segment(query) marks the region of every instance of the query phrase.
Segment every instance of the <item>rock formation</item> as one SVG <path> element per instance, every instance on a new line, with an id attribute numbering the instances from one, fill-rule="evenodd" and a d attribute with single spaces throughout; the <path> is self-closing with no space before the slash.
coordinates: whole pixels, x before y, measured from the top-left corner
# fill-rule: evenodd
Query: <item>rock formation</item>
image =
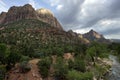
<path id="1" fill-rule="evenodd" d="M 39 20 L 40 20 L 49 24 L 52 26 L 53 26 L 62 30 L 62 28 L 60 24 L 54 16 L 52 12 L 50 10 L 43 8 L 36 10 L 37 14 L 38 14 Z"/>
<path id="2" fill-rule="evenodd" d="M 104 36 L 93 30 L 91 30 L 87 33 L 83 34 L 83 37 L 90 41 L 90 42 L 94 41 L 98 42 L 109 43 L 109 40 L 105 39 Z"/>
<path id="3" fill-rule="evenodd" d="M 0 15 L 0 23 L 2 23 L 6 16 L 6 12 L 2 12 Z"/>
<path id="4" fill-rule="evenodd" d="M 17 7 L 15 6 L 11 7 L 8 11 L 7 13 L 1 13 L 0 18 L 0 24 L 6 24 L 16 21 L 24 19 L 35 19 L 40 20 L 51 25 L 52 26 L 57 28 L 61 30 L 63 30 L 61 25 L 60 24 L 54 16 L 50 10 L 42 8 L 43 9 L 36 10 L 29 4 L 25 4 L 27 5 Z"/>

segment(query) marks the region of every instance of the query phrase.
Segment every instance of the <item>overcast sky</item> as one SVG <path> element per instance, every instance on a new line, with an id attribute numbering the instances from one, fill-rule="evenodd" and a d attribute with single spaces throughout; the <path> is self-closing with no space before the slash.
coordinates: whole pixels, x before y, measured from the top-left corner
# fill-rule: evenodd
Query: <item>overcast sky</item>
<path id="1" fill-rule="evenodd" d="M 90 31 L 88 30 L 93 29 L 98 32 L 102 34 L 107 38 L 119 38 L 120 40 L 120 0 L 0 0 L 0 12 L 5 11 L 6 11 L 12 6 L 21 6 L 28 3 L 32 5 L 35 9 L 44 8 L 50 9 L 54 14 L 60 22 L 65 30 L 67 30 L 71 29 L 76 32 L 80 33 L 84 33 Z"/>

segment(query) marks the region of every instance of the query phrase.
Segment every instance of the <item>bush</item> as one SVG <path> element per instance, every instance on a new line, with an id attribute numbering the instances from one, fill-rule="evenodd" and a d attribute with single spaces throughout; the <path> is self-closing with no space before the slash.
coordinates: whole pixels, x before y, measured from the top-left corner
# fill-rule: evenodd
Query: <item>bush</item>
<path id="1" fill-rule="evenodd" d="M 50 66 L 52 62 L 51 58 L 49 57 L 47 57 L 43 59 L 38 62 L 38 67 L 40 71 L 39 71 L 43 78 L 47 77 L 49 73 Z"/>
<path id="2" fill-rule="evenodd" d="M 20 71 L 23 73 L 25 73 L 31 70 L 31 66 L 30 65 L 27 61 L 24 61 L 20 63 Z"/>
<path id="3" fill-rule="evenodd" d="M 95 68 L 94 74 L 98 80 L 103 76 L 110 67 L 108 66 L 102 66 L 98 64 L 97 65 L 96 63 Z"/>
<path id="4" fill-rule="evenodd" d="M 67 77 L 68 80 L 93 80 L 93 74 L 90 72 L 81 73 L 75 70 L 71 70 L 73 71 L 69 71 L 66 77 Z"/>
<path id="5" fill-rule="evenodd" d="M 5 66 L 1 65 L 0 66 L 0 80 L 4 80 L 5 75 L 6 71 L 6 70 Z"/>
<path id="6" fill-rule="evenodd" d="M 29 61 L 31 59 L 27 56 L 21 56 L 20 62 L 21 60 L 21 62 L 25 61 Z"/>
<path id="7" fill-rule="evenodd" d="M 54 74 L 55 78 L 62 80 L 64 80 L 65 79 L 68 72 L 68 65 L 66 64 L 65 63 L 61 57 L 60 57 L 55 61 L 57 61 L 55 65 L 54 64 L 55 73 Z"/>
<path id="8" fill-rule="evenodd" d="M 68 61 L 69 67 L 69 69 L 74 69 L 78 71 L 85 72 L 86 68 L 85 69 L 85 64 L 84 60 L 82 60 L 78 58 L 77 57 L 74 61 L 70 60 Z"/>
<path id="9" fill-rule="evenodd" d="M 10 66 L 12 65 L 13 67 L 15 64 L 15 63 L 20 61 L 21 55 L 17 53 L 13 52 L 13 54 L 11 51 L 10 53 L 6 59 L 7 61 L 7 65 Z"/>

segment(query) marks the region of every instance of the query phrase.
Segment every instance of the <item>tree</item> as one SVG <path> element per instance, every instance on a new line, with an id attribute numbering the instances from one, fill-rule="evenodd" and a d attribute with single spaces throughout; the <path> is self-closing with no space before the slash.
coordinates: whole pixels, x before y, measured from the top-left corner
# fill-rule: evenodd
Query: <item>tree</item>
<path id="1" fill-rule="evenodd" d="M 17 53 L 13 52 L 10 52 L 7 58 L 6 57 L 6 62 L 7 66 L 10 66 L 8 67 L 12 66 L 11 67 L 14 66 L 16 62 L 19 62 L 21 58 L 21 55 Z"/>
<path id="2" fill-rule="evenodd" d="M 4 80 L 6 71 L 6 67 L 2 65 L 0 65 L 0 80 Z"/>
<path id="3" fill-rule="evenodd" d="M 74 61 L 70 60 L 68 62 L 69 66 L 69 70 L 70 68 L 71 70 L 74 69 L 78 71 L 85 72 L 86 68 L 85 69 L 85 64 L 84 60 L 78 59 L 80 58 L 75 58 Z"/>
<path id="4" fill-rule="evenodd" d="M 55 65 L 54 64 L 55 73 L 54 74 L 55 78 L 57 78 L 59 80 L 59 79 L 62 80 L 66 80 L 66 76 L 68 72 L 68 65 L 66 64 L 65 63 L 61 57 L 58 57 L 56 61 L 57 61 Z"/>
<path id="5" fill-rule="evenodd" d="M 7 46 L 5 44 L 1 43 L 0 46 L 0 62 L 3 64 L 7 63 L 6 62 L 6 57 L 8 56 L 7 51 Z"/>
<path id="6" fill-rule="evenodd" d="M 96 55 L 96 51 L 95 47 L 92 47 L 88 48 L 86 52 L 87 54 L 87 56 L 86 54 L 87 58 L 91 58 L 89 59 L 92 60 L 95 64 L 95 59 L 94 58 Z M 91 57 L 89 57 L 89 56 L 90 56 Z"/>
<path id="7" fill-rule="evenodd" d="M 52 62 L 51 58 L 49 57 L 47 57 L 43 59 L 38 62 L 38 67 L 40 71 L 39 71 L 43 78 L 46 78 L 48 76 L 50 67 Z"/>
<path id="8" fill-rule="evenodd" d="M 0 44 L 0 60 L 1 64 L 7 65 L 6 66 L 8 70 L 13 66 L 14 66 L 17 61 L 18 63 L 21 57 L 21 55 L 17 53 L 16 52 L 11 50 L 4 44 Z"/>

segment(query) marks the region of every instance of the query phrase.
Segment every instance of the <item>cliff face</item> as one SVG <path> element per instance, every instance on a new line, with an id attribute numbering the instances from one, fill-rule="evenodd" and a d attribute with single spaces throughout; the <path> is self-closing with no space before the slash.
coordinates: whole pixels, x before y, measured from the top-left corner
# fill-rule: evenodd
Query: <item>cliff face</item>
<path id="1" fill-rule="evenodd" d="M 50 10 L 43 8 L 36 10 L 37 14 L 38 14 L 39 20 L 40 20 L 49 24 L 52 26 L 56 26 L 54 27 L 58 28 L 62 30 L 62 26 L 60 24 L 54 16 Z"/>
<path id="2" fill-rule="evenodd" d="M 0 15 L 0 22 L 1 24 L 4 20 L 6 16 L 6 12 L 2 12 Z"/>
<path id="3" fill-rule="evenodd" d="M 29 4 L 25 4 L 27 5 L 17 7 L 15 6 L 11 7 L 8 11 L 7 13 L 1 13 L 0 18 L 0 24 L 6 24 L 16 21 L 24 19 L 36 19 L 44 22 L 49 24 L 53 27 L 55 27 L 61 30 L 63 30 L 61 25 L 60 24 L 54 16 L 51 11 L 48 10 L 43 8 L 38 10 L 36 10 Z"/>
<path id="4" fill-rule="evenodd" d="M 28 4 L 23 6 L 17 7 L 14 6 L 9 9 L 7 13 L 5 18 L 2 23 L 6 24 L 9 23 L 23 19 L 37 19 L 37 16 L 35 11 L 32 7 L 32 6 Z"/>

